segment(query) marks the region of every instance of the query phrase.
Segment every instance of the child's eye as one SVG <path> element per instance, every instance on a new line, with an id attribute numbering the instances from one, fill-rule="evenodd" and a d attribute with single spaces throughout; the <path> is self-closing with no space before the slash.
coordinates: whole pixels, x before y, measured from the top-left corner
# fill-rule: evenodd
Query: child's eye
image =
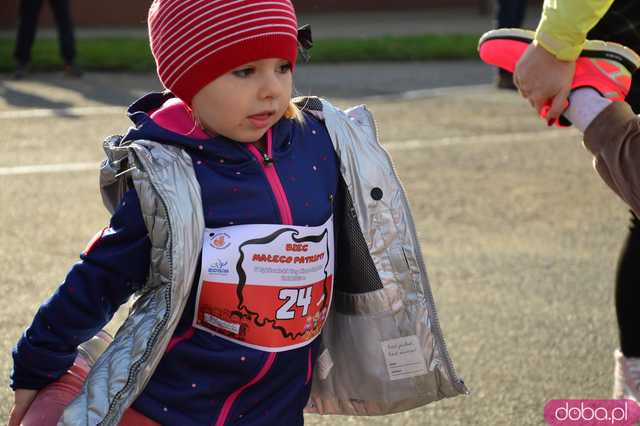
<path id="1" fill-rule="evenodd" d="M 287 62 L 280 65 L 278 71 L 279 69 L 279 72 L 284 74 L 292 70 L 291 64 Z"/>
<path id="2" fill-rule="evenodd" d="M 254 69 L 250 67 L 245 67 L 247 68 L 243 68 L 232 71 L 232 74 L 238 77 L 239 77 L 243 78 L 248 77 L 254 73 Z"/>

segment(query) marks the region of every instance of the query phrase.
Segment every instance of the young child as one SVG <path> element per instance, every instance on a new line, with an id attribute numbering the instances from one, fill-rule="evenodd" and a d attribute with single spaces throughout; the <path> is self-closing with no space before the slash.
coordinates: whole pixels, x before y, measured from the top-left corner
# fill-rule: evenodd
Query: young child
<path id="1" fill-rule="evenodd" d="M 640 213 L 640 119 L 624 101 L 632 84 L 631 76 L 640 66 L 640 57 L 630 49 L 616 43 L 587 40 L 580 56 L 575 63 L 575 70 L 567 105 L 562 113 L 561 122 L 572 124 L 584 134 L 584 146 L 594 155 L 594 167 L 606 184 L 628 204 L 636 215 Z M 622 347 L 622 351 L 615 351 L 614 398 L 629 398 L 640 402 L 640 341 L 637 333 L 638 315 L 637 302 L 639 294 L 636 280 L 626 280 L 624 287 L 619 285 L 616 291 L 616 302 Z M 479 48 L 482 59 L 493 65 L 513 70 L 534 38 L 534 32 L 517 29 L 503 29 L 486 33 L 481 39 Z M 625 272 L 632 277 L 638 277 L 638 265 L 626 264 Z M 636 254 L 638 249 L 637 239 L 630 239 L 630 246 L 626 249 Z"/>
<path id="2" fill-rule="evenodd" d="M 467 391 L 455 373 L 441 333 L 407 200 L 387 155 L 377 142 L 375 123 L 364 106 L 342 112 L 318 97 L 299 100 L 300 109 L 291 101 L 292 77 L 298 48 L 296 16 L 289 0 L 260 1 L 154 0 L 149 13 L 149 35 L 159 77 L 169 92 L 148 94 L 130 107 L 129 114 L 135 125 L 124 137 L 111 137 L 104 143 L 107 156 L 101 171 L 102 199 L 113 214 L 109 226 L 97 234 L 55 293 L 43 305 L 15 348 L 12 384 L 16 399 L 9 424 L 105 425 L 303 424 L 303 409 L 318 413 L 373 415 L 402 411 Z M 134 292 L 138 296 L 129 316 L 112 341 L 99 330 Z"/>

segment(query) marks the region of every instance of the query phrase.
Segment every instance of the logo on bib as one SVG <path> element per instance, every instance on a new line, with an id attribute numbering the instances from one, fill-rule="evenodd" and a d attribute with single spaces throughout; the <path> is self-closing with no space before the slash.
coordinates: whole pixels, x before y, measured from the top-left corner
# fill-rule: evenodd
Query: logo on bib
<path id="1" fill-rule="evenodd" d="M 217 261 L 209 266 L 208 271 L 210 274 L 219 275 L 224 275 L 229 273 L 228 262 L 220 259 L 217 260 Z"/>
<path id="2" fill-rule="evenodd" d="M 220 234 L 213 233 L 209 233 L 210 241 L 210 245 L 216 249 L 224 249 L 230 246 L 230 236 L 225 233 L 218 233 Z"/>

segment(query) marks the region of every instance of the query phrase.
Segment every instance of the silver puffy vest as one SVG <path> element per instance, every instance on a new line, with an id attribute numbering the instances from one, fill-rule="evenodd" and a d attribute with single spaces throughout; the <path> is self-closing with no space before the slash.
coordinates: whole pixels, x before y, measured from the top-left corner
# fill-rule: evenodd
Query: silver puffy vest
<path id="1" fill-rule="evenodd" d="M 334 302 L 322 333 L 320 353 L 314 369 L 314 379 L 307 411 L 320 414 L 381 415 L 412 409 L 446 397 L 467 393 L 465 385 L 456 374 L 444 342 L 407 198 L 387 153 L 378 142 L 375 121 L 365 106 L 358 106 L 343 112 L 320 98 L 302 98 L 298 103 L 325 123 L 340 161 L 340 186 L 344 200 L 340 217 L 336 217 L 339 258 L 335 275 Z M 179 148 L 146 140 L 137 140 L 120 145 L 120 138 L 114 137 L 105 141 L 106 160 L 102 163 L 100 181 L 104 203 L 112 213 L 131 182 L 136 189 L 152 246 L 150 273 L 146 285 L 112 343 L 95 363 L 78 397 L 67 408 L 57 425 L 117 425 L 124 412 L 143 390 L 163 355 L 188 299 L 196 268 L 204 226 L 199 185 L 189 155 Z M 408 364 L 420 364 L 413 371 Z"/>

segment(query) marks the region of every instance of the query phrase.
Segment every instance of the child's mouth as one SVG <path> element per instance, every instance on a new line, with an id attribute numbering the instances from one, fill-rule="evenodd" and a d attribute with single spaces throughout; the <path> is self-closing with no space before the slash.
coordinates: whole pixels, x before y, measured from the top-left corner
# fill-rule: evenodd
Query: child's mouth
<path id="1" fill-rule="evenodd" d="M 249 116 L 248 117 L 249 121 L 253 124 L 254 127 L 259 128 L 263 128 L 269 126 L 270 120 L 274 113 L 269 111 L 265 111 L 267 112 L 263 112 Z"/>

